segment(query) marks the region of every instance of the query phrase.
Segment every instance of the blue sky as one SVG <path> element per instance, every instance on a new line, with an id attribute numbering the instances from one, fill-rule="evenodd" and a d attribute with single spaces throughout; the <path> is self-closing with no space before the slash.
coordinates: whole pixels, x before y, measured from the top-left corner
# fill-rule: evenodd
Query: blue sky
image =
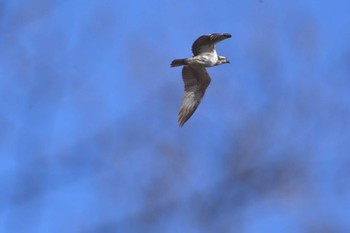
<path id="1" fill-rule="evenodd" d="M 2 178 L 0 182 L 0 232 L 248 232 L 350 232 L 350 202 L 349 157 L 350 81 L 350 2 L 345 0 L 333 1 L 279 1 L 275 0 L 249 1 L 156 1 L 76 1 L 36 0 L 32 1 L 6 0 L 0 3 L 0 171 Z M 229 58 L 231 64 L 208 68 L 212 81 L 200 106 L 183 128 L 177 126 L 177 114 L 183 95 L 183 86 L 180 68 L 169 68 L 173 59 L 191 56 L 191 45 L 198 36 L 213 32 L 229 32 L 233 37 L 217 45 L 218 53 Z"/>

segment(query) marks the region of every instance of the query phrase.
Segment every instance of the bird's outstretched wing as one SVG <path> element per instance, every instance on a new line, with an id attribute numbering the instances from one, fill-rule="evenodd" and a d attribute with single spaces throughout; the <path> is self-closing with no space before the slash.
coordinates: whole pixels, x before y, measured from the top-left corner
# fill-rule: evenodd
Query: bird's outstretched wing
<path id="1" fill-rule="evenodd" d="M 231 37 L 231 34 L 227 33 L 222 34 L 218 33 L 212 33 L 214 34 L 207 35 L 203 35 L 201 36 L 193 43 L 192 48 L 193 55 L 196 56 L 204 52 L 212 52 L 215 48 L 215 44 L 223 40 Z"/>
<path id="2" fill-rule="evenodd" d="M 179 111 L 179 115 L 178 122 L 180 127 L 182 127 L 186 121 L 190 118 L 200 103 L 204 95 L 206 90 L 210 83 L 211 79 L 205 68 L 201 66 L 184 66 L 182 71 L 182 75 L 184 83 L 184 97 Z"/>

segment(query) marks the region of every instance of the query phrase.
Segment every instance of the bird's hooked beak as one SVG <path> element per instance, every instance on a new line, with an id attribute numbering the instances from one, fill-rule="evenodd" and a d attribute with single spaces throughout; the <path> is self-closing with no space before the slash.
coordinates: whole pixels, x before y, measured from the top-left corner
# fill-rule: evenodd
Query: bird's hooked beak
<path id="1" fill-rule="evenodd" d="M 228 58 L 222 56 L 218 56 L 218 64 L 221 64 L 230 63 L 230 60 L 229 62 Z"/>

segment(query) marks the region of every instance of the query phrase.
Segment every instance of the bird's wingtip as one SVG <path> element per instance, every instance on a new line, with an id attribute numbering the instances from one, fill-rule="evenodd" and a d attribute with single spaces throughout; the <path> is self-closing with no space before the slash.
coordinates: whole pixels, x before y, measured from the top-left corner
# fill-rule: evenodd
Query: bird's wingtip
<path id="1" fill-rule="evenodd" d="M 186 121 L 184 120 L 183 116 L 180 115 L 178 119 L 178 124 L 180 128 L 182 128 Z"/>

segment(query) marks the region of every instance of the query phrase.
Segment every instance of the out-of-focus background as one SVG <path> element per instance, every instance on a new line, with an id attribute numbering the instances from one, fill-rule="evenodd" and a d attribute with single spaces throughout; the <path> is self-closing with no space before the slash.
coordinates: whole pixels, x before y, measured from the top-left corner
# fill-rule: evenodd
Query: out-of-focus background
<path id="1" fill-rule="evenodd" d="M 350 4 L 348 0 L 329 1 L 303 0 L 291 1 L 269 0 L 215 1 L 203 0 L 189 1 L 167 0 L 163 1 L 21 0 L 2 0 L 0 6 L 0 233 L 52 233 L 213 232 L 340 233 L 350 231 Z M 183 95 L 181 68 L 170 68 L 170 60 L 191 56 L 190 46 L 198 36 L 213 32 L 227 32 L 234 35 L 217 46 L 218 53 L 229 58 L 232 64 L 209 68 L 213 80 L 199 108 L 182 129 L 177 126 L 177 114 Z"/>

